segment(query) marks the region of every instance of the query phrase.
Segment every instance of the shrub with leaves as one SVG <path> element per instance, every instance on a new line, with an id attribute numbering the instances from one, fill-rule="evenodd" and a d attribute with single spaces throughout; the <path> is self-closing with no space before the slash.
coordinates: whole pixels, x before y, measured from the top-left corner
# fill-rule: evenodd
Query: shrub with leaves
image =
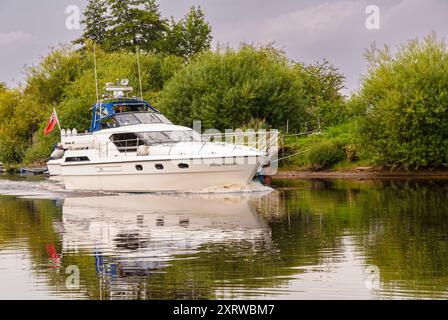
<path id="1" fill-rule="evenodd" d="M 312 145 L 307 154 L 308 162 L 312 165 L 312 169 L 316 171 L 325 169 L 329 168 L 335 164 L 345 159 L 345 155 L 344 148 L 339 144 L 327 141 L 323 141 L 313 145 Z"/>
<path id="2" fill-rule="evenodd" d="M 395 54 L 386 46 L 382 51 L 374 47 L 365 54 L 370 64 L 368 72 L 363 82 L 360 94 L 357 98 L 358 104 L 364 107 L 365 115 L 361 123 L 361 136 L 373 159 L 378 163 L 391 167 L 405 168 L 438 167 L 448 166 L 448 52 L 445 41 L 438 41 L 433 33 L 422 41 L 414 40 L 402 45 Z"/>
<path id="3" fill-rule="evenodd" d="M 245 46 L 238 51 L 229 49 L 222 52 L 208 52 L 195 59 L 187 66 L 173 77 L 163 90 L 160 100 L 160 107 L 177 123 L 190 126 L 194 120 L 201 120 L 205 128 L 215 128 L 219 130 L 233 129 L 249 122 L 252 118 L 265 119 L 268 124 L 276 128 L 281 127 L 290 119 L 290 125 L 299 127 L 303 121 L 305 113 L 305 100 L 302 93 L 301 81 L 290 67 L 289 62 L 283 54 L 272 48 L 262 48 L 258 49 L 250 46 Z"/>
<path id="4" fill-rule="evenodd" d="M 345 77 L 340 73 L 338 69 L 325 60 L 321 63 L 317 63 L 308 65 L 301 63 L 296 64 L 294 67 L 302 81 L 304 95 L 307 102 L 307 128 L 310 130 L 317 130 L 320 124 L 321 128 L 325 129 L 329 127 L 340 123 L 347 119 L 348 112 L 345 99 L 341 92 L 345 85 Z"/>

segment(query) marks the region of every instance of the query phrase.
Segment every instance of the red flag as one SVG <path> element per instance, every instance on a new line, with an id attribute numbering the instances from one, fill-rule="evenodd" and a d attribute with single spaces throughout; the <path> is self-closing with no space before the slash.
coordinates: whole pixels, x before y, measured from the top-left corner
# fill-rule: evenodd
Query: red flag
<path id="1" fill-rule="evenodd" d="M 46 136 L 54 129 L 55 125 L 59 122 L 56 112 L 55 108 L 50 118 L 47 126 L 44 131 L 44 136 Z"/>
<path id="2" fill-rule="evenodd" d="M 61 262 L 61 258 L 56 249 L 54 245 L 55 244 L 47 244 L 46 247 L 47 252 L 52 262 L 53 263 L 52 268 L 60 268 Z"/>

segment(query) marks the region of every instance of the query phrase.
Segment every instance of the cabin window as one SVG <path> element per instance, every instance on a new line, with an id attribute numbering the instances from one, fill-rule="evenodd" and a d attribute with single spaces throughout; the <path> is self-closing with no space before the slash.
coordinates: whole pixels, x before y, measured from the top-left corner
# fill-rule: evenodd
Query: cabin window
<path id="1" fill-rule="evenodd" d="M 139 133 L 138 135 L 143 139 L 149 144 L 162 143 L 166 143 L 171 142 L 170 136 L 167 133 L 159 131 L 152 131 L 154 132 L 149 132 Z"/>
<path id="2" fill-rule="evenodd" d="M 144 141 L 135 134 L 133 133 L 120 133 L 118 134 L 113 134 L 110 138 L 110 139 L 114 144 L 120 152 L 136 152 L 138 147 L 139 146 L 144 144 Z"/>
<path id="3" fill-rule="evenodd" d="M 146 142 L 146 144 L 154 144 L 180 142 L 185 142 L 200 141 L 200 137 L 192 130 L 181 130 L 179 131 L 161 131 L 145 132 L 137 133 L 138 136 Z"/>
<path id="4" fill-rule="evenodd" d="M 142 171 L 143 170 L 143 166 L 141 165 L 136 165 L 135 167 L 137 171 Z"/>
<path id="5" fill-rule="evenodd" d="M 189 167 L 189 165 L 185 163 L 179 163 L 178 166 L 180 169 L 188 169 Z"/>
<path id="6" fill-rule="evenodd" d="M 147 105 L 143 104 L 131 104 L 131 105 L 124 103 L 126 104 L 120 105 L 118 104 L 114 106 L 114 111 L 119 114 L 122 113 L 141 112 L 152 112 L 152 110 Z"/>
<path id="7" fill-rule="evenodd" d="M 81 156 L 79 157 L 67 157 L 65 160 L 65 162 L 76 162 L 89 161 L 91 160 L 87 157 L 85 156 Z"/>
<path id="8" fill-rule="evenodd" d="M 156 131 L 148 132 L 126 133 L 119 133 L 111 135 L 110 139 L 118 149 L 121 152 L 136 152 L 139 145 L 144 145 L 165 144 L 181 142 L 185 142 L 200 141 L 200 136 L 192 130 L 181 130 L 179 131 Z"/>
<path id="9" fill-rule="evenodd" d="M 164 168 L 163 164 L 155 164 L 155 168 L 158 170 L 163 170 Z"/>

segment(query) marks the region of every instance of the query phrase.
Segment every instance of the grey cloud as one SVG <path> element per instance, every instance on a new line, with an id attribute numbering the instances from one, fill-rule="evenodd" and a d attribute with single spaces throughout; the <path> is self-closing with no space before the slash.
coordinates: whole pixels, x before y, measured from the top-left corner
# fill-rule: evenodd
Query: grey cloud
<path id="1" fill-rule="evenodd" d="M 11 31 L 13 32 L 8 32 L 4 33 L 0 32 L 0 48 L 4 47 L 2 46 L 7 46 L 19 43 L 30 40 L 33 36 L 29 33 L 21 31 Z"/>

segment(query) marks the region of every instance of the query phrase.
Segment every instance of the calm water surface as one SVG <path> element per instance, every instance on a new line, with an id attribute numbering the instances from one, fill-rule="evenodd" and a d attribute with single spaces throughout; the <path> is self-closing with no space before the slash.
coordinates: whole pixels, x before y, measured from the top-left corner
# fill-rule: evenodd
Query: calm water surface
<path id="1" fill-rule="evenodd" d="M 151 194 L 118 194 L 68 193 L 54 183 L 41 179 L 0 178 L 0 290 L 0 298 L 53 299 L 217 299 L 221 298 L 317 299 L 448 298 L 448 181 L 329 181 L 277 180 L 274 184 L 275 191 L 258 193 L 183 195 Z M 79 286 L 75 280 L 79 269 Z"/>

